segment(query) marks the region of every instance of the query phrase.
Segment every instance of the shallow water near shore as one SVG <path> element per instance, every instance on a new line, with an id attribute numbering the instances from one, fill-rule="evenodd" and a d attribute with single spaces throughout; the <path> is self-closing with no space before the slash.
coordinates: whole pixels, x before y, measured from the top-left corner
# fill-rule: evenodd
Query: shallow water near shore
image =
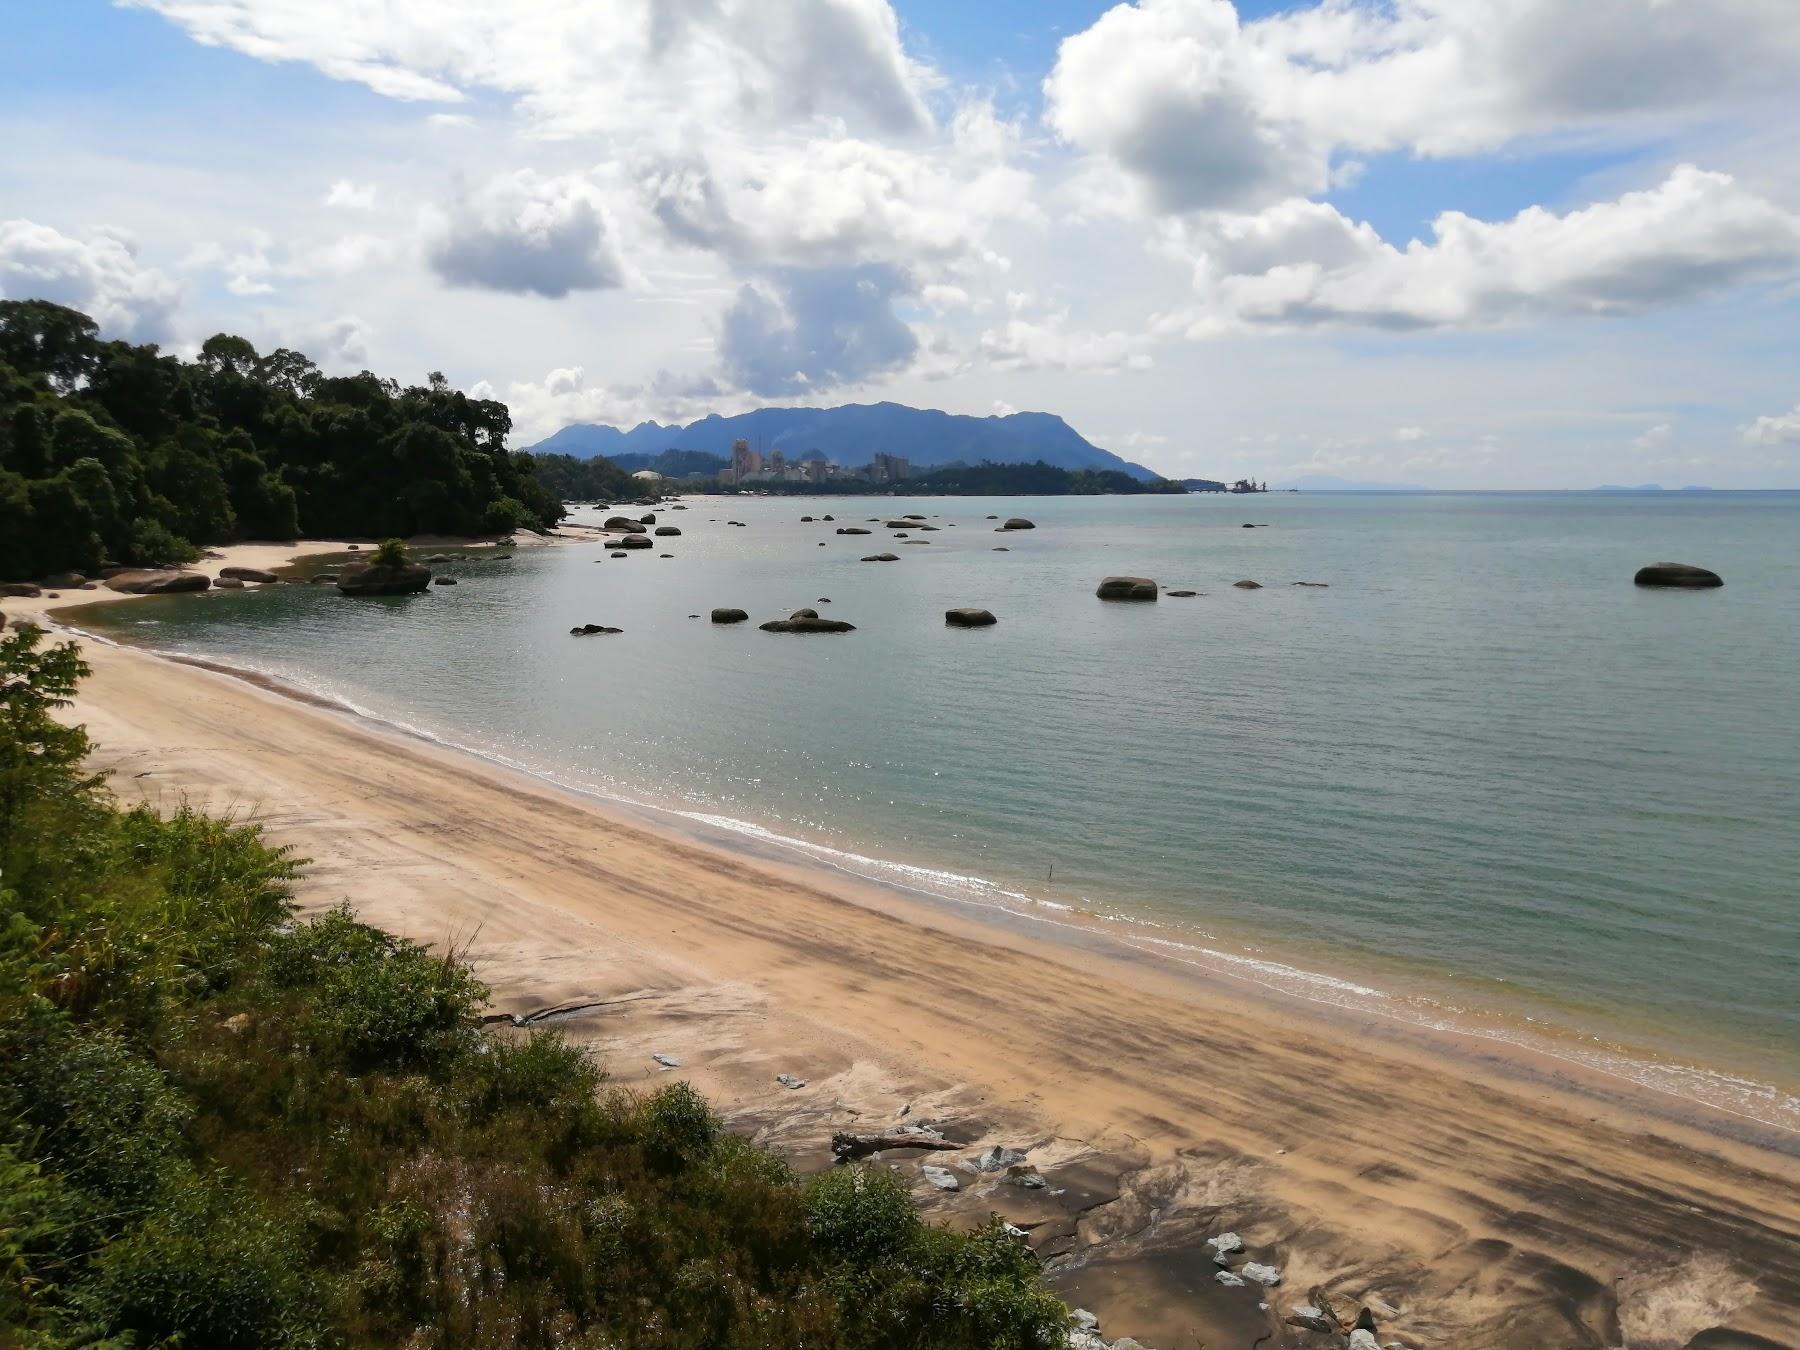
<path id="1" fill-rule="evenodd" d="M 1131 941 L 1302 997 L 1532 1043 L 1659 1089 L 1773 1124 L 1800 1125 L 1800 830 L 1800 494 L 1273 496 L 1249 498 L 951 499 L 696 499 L 661 518 L 685 533 L 616 561 L 598 540 L 440 565 L 462 584 L 403 599 L 347 601 L 325 586 L 145 599 L 80 613 L 81 627 L 273 674 L 383 719 L 590 791 L 656 806 L 871 878 L 1060 922 L 1073 911 L 1118 917 Z M 1710 593 L 1638 590 L 1632 571 L 1664 557 L 1712 566 L 1728 584 Z M 1140 605 L 1100 603 L 1093 586 L 1111 572 L 1143 575 L 1201 595 Z M 808 604 L 859 629 L 833 638 L 764 634 L 753 626 Z M 894 543 L 866 516 L 922 512 L 940 529 Z M 995 629 L 946 630 L 942 611 L 963 604 L 994 609 Z M 705 620 L 715 604 L 748 609 L 752 624 L 720 629 Z M 828 514 L 875 532 L 847 538 L 799 516 Z M 987 514 L 1031 516 L 1037 530 L 996 535 Z M 618 636 L 569 637 L 588 621 L 624 628 Z M 858 562 L 888 548 L 899 563 Z"/>

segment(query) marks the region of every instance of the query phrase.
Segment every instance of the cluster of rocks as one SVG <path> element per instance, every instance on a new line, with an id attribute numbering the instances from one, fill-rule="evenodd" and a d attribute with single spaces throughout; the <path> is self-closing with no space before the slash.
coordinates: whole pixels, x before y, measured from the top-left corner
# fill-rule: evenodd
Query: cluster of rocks
<path id="1" fill-rule="evenodd" d="M 1315 1286 L 1308 1292 L 1308 1301 L 1288 1309 L 1283 1319 L 1288 1326 L 1341 1338 L 1334 1343 L 1343 1350 L 1406 1350 L 1396 1342 L 1384 1347 L 1374 1338 L 1377 1328 L 1373 1311 L 1366 1304 L 1353 1313 L 1345 1302 L 1321 1286 Z M 1238 1233 L 1229 1231 L 1207 1239 L 1206 1245 L 1211 1249 L 1216 1281 L 1227 1288 L 1244 1288 L 1253 1284 L 1266 1291 L 1281 1285 L 1282 1274 L 1278 1266 L 1247 1260 L 1235 1270 L 1231 1267 L 1235 1258 L 1247 1255 L 1245 1244 Z"/>
<path id="2" fill-rule="evenodd" d="M 1069 1350 L 1148 1350 L 1140 1342 L 1130 1337 L 1124 1337 L 1108 1342 L 1100 1332 L 1100 1320 L 1097 1315 L 1085 1309 L 1073 1309 L 1071 1315 L 1073 1329 L 1069 1332 L 1066 1344 Z"/>
<path id="3" fill-rule="evenodd" d="M 579 636 L 617 634 L 623 632 L 620 628 L 589 623 L 580 626 L 572 627 L 569 631 L 570 635 Z"/>

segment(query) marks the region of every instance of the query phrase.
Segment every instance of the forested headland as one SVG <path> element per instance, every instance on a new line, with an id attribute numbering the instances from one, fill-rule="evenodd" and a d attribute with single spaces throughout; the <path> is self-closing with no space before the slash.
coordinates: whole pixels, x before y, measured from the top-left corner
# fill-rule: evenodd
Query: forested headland
<path id="1" fill-rule="evenodd" d="M 302 353 L 282 347 L 263 355 L 241 336 L 215 335 L 190 362 L 149 345 L 102 339 L 88 315 L 42 300 L 0 300 L 0 522 L 0 580 L 29 580 L 62 570 L 92 571 L 107 563 L 157 565 L 190 561 L 202 547 L 236 540 L 470 534 L 550 527 L 562 517 L 561 500 L 534 477 L 532 456 L 507 450 L 511 414 L 499 401 L 471 398 L 434 373 L 425 385 L 405 386 L 373 374 L 327 377 Z"/>

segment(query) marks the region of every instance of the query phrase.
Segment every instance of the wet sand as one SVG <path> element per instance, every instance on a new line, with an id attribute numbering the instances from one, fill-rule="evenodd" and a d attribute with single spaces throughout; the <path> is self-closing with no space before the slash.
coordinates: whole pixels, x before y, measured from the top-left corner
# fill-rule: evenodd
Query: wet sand
<path id="1" fill-rule="evenodd" d="M 94 672 L 76 708 L 121 799 L 237 811 L 310 859 L 299 893 L 308 909 L 350 900 L 366 920 L 425 941 L 466 947 L 503 1013 L 565 1012 L 547 1019 L 596 1048 L 614 1080 L 634 1088 L 688 1076 L 734 1123 L 811 1167 L 828 1166 L 830 1133 L 929 1120 L 969 1150 L 922 1157 L 951 1167 L 992 1142 L 1027 1150 L 1049 1185 L 1032 1191 L 966 1170 L 953 1196 L 919 1183 L 920 1199 L 956 1223 L 1000 1213 L 1027 1231 L 1065 1297 L 1100 1314 L 1106 1335 L 1166 1348 L 1341 1344 L 1281 1322 L 1315 1287 L 1376 1315 L 1381 1344 L 1557 1347 L 1800 1346 L 1800 1139 L 1699 1113 L 1525 1054 L 1276 1000 L 1230 980 L 1197 975 L 1089 933 L 1068 941 L 670 833 L 532 779 L 211 669 L 90 641 Z M 1280 1268 L 1278 1288 L 1221 1286 L 1204 1239 L 1228 1230 L 1243 1237 L 1246 1258 Z M 883 1155 L 914 1176 L 919 1153 Z M 9 615 L 58 603 L 4 601 Z"/>

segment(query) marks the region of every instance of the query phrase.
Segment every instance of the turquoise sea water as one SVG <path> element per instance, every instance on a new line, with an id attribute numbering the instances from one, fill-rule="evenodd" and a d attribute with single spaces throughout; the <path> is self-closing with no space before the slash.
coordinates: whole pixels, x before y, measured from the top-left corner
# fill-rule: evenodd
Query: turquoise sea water
<path id="1" fill-rule="evenodd" d="M 279 674 L 379 716 L 587 789 L 684 811 L 709 826 L 775 840 L 861 874 L 1059 921 L 1064 906 L 1134 919 L 1132 940 L 1302 996 L 1524 1040 L 1759 1120 L 1800 1121 L 1800 495 L 1272 495 L 1252 498 L 948 499 L 697 499 L 663 518 L 685 534 L 617 561 L 598 543 L 518 550 L 510 560 L 455 563 L 461 585 L 392 601 L 348 601 L 326 586 L 139 600 L 82 619 L 104 632 Z M 1634 569 L 1664 557 L 1713 567 L 1728 584 L 1708 593 L 1635 589 Z M 843 524 L 919 511 L 941 528 L 917 546 L 799 521 L 830 512 Z M 1139 606 L 1096 601 L 1095 583 L 1117 572 L 1203 593 Z M 859 626 L 843 637 L 765 635 L 753 626 L 807 604 Z M 980 604 L 1001 618 L 990 631 L 946 630 L 944 608 Z M 748 609 L 751 624 L 718 629 L 703 616 L 723 604 Z M 1037 530 L 996 535 L 987 514 L 1031 516 Z M 570 638 L 584 621 L 623 627 L 619 636 Z M 891 547 L 896 564 L 856 560 Z"/>

